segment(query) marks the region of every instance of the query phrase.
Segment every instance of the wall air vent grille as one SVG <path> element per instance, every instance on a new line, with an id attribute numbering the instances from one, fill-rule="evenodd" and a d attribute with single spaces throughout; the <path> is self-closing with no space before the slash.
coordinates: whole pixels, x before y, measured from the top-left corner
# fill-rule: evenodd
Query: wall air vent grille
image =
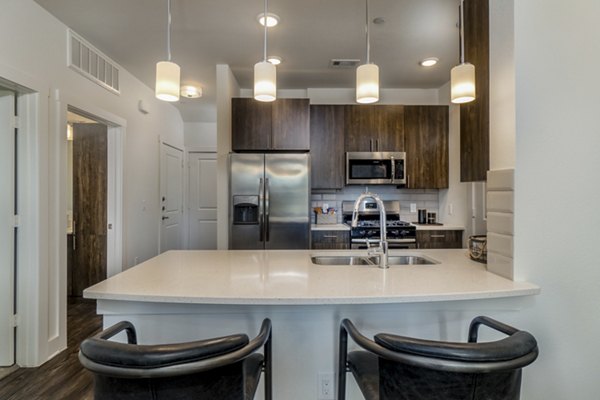
<path id="1" fill-rule="evenodd" d="M 359 65 L 360 61 L 359 59 L 331 59 L 329 65 L 330 68 L 355 68 Z"/>
<path id="2" fill-rule="evenodd" d="M 67 66 L 108 90 L 116 94 L 120 94 L 119 77 L 119 66 L 113 61 L 81 37 L 71 30 L 68 30 L 68 57 Z"/>

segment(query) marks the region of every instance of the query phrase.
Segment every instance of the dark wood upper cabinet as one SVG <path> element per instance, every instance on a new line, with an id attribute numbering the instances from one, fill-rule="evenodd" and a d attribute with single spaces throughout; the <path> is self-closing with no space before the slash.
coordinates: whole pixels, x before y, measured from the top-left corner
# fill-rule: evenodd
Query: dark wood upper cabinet
<path id="1" fill-rule="evenodd" d="M 311 174 L 311 185 L 313 189 L 340 189 L 344 187 L 345 165 L 344 140 L 344 116 L 345 106 L 337 105 L 310 105 L 310 112 Z"/>
<path id="2" fill-rule="evenodd" d="M 345 151 L 404 151 L 404 125 L 403 110 L 404 106 L 400 105 L 347 105 L 345 109 Z"/>
<path id="3" fill-rule="evenodd" d="M 256 101 L 252 98 L 232 98 L 232 151 L 259 151 L 282 150 L 307 151 L 310 149 L 309 114 L 309 99 L 280 99 L 270 103 Z"/>
<path id="4" fill-rule="evenodd" d="M 271 103 L 260 102 L 249 98 L 232 98 L 232 151 L 268 150 L 271 146 L 271 133 L 272 107 Z"/>
<path id="5" fill-rule="evenodd" d="M 449 188 L 449 150 L 448 146 L 449 128 L 449 113 L 448 106 L 404 106 L 404 129 L 406 160 L 407 188 L 424 189 Z"/>
<path id="6" fill-rule="evenodd" d="M 487 171 L 489 167 L 489 0 L 464 0 L 465 60 L 475 65 L 476 85 L 476 100 L 470 103 L 462 104 L 460 110 L 461 182 L 485 181 Z"/>
<path id="7" fill-rule="evenodd" d="M 310 131 L 309 133 L 310 110 L 309 99 L 280 99 L 273 102 L 272 121 L 272 144 L 271 148 L 274 150 L 291 150 L 306 151 L 310 150 Z"/>

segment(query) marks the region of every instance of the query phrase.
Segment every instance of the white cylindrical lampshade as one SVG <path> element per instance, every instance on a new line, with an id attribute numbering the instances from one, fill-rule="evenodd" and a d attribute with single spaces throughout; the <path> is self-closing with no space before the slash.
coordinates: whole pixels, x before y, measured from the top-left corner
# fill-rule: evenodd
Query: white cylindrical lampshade
<path id="1" fill-rule="evenodd" d="M 180 92 L 180 68 L 177 64 L 167 61 L 161 61 L 156 64 L 156 79 L 155 96 L 160 100 L 172 102 L 179 100 Z"/>
<path id="2" fill-rule="evenodd" d="M 276 66 L 266 61 L 262 61 L 255 64 L 254 69 L 254 98 L 259 101 L 266 102 L 270 102 L 276 100 L 276 91 L 277 87 L 276 82 Z"/>
<path id="3" fill-rule="evenodd" d="M 379 99 L 379 69 L 377 65 L 373 64 L 365 64 L 358 67 L 356 71 L 356 102 L 365 104 L 377 102 Z"/>
<path id="4" fill-rule="evenodd" d="M 463 63 L 456 66 L 451 70 L 451 101 L 458 104 L 471 102 L 476 99 L 475 66 L 469 63 Z"/>

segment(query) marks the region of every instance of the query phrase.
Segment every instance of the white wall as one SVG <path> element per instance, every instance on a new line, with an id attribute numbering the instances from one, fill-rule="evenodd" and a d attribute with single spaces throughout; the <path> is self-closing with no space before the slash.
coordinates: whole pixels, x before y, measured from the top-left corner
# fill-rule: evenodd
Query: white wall
<path id="1" fill-rule="evenodd" d="M 229 245 L 229 220 L 228 216 L 229 204 L 229 200 L 228 155 L 231 151 L 231 123 L 232 113 L 231 98 L 240 96 L 240 89 L 236 79 L 228 65 L 217 65 L 217 165 L 217 245 L 218 249 L 228 249 Z"/>
<path id="2" fill-rule="evenodd" d="M 39 333 L 40 342 L 32 345 L 40 348 L 21 364 L 33 365 L 45 360 L 49 356 L 64 347 L 66 343 L 64 295 L 61 291 L 67 286 L 58 280 L 65 276 L 66 264 L 66 175 L 66 106 L 70 103 L 93 113 L 97 111 L 109 115 L 126 124 L 124 175 L 123 187 L 124 193 L 123 221 L 124 267 L 132 266 L 135 256 L 143 260 L 157 254 L 158 247 L 160 212 L 159 205 L 159 139 L 183 148 L 183 123 L 178 111 L 172 105 L 155 100 L 152 90 L 122 68 L 120 74 L 121 96 L 115 95 L 67 68 L 67 28 L 32 0 L 2 0 L 0 17 L 0 76 L 27 85 L 20 77 L 37 84 L 33 89 L 45 91 L 40 94 L 38 108 L 41 112 L 34 124 L 39 130 L 39 155 L 42 162 L 38 170 L 44 174 L 39 180 L 40 204 L 41 249 L 44 253 L 40 254 L 36 278 L 40 280 L 38 290 L 27 294 L 32 304 L 32 316 L 39 312 L 39 327 L 31 326 L 32 332 Z M 145 100 L 150 112 L 145 116 L 137 110 L 138 100 Z"/>
<path id="3" fill-rule="evenodd" d="M 523 398 L 529 400 L 546 399 L 597 399 L 599 395 L 600 345 L 598 338 L 600 330 L 600 267 L 597 259 L 600 193 L 600 132 L 598 118 L 600 103 L 598 99 L 600 53 L 598 49 L 600 2 L 593 0 L 575 0 L 567 2 L 555 0 L 514 1 L 516 97 L 515 245 L 515 276 L 517 280 L 526 280 L 540 285 L 542 290 L 533 309 L 519 315 L 520 323 L 537 337 L 540 348 L 540 357 L 525 373 Z"/>
<path id="4" fill-rule="evenodd" d="M 490 102 L 490 170 L 515 168 L 515 81 L 514 58 L 514 7 L 513 0 L 507 1 L 497 1 L 489 1 L 490 11 Z"/>
<path id="5" fill-rule="evenodd" d="M 309 98 L 311 104 L 356 104 L 354 88 L 310 88 L 306 89 L 278 89 L 277 94 L 278 98 Z M 392 89 L 380 88 L 380 100 L 377 104 L 429 105 L 434 105 L 439 104 L 439 94 L 438 89 Z M 240 89 L 240 97 L 253 97 L 253 89 Z"/>
<path id="6" fill-rule="evenodd" d="M 217 122 L 186 122 L 184 125 L 184 129 L 185 145 L 187 149 L 207 151 L 217 151 Z"/>
<path id="7" fill-rule="evenodd" d="M 449 82 L 439 89 L 439 94 L 440 104 L 445 104 L 449 106 L 449 188 L 439 190 L 439 217 L 440 221 L 448 225 L 457 225 L 466 227 L 462 238 L 465 244 L 468 237 L 476 233 L 473 230 L 471 220 L 471 207 L 469 207 L 472 187 L 472 183 L 462 183 L 460 180 L 460 106 L 454 104 L 450 102 L 450 84 Z"/>

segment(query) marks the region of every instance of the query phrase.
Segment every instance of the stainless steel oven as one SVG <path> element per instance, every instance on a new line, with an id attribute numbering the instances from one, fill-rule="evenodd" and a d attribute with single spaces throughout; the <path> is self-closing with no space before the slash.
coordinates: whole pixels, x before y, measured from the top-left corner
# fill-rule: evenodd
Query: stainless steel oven
<path id="1" fill-rule="evenodd" d="M 380 230 L 379 210 L 376 202 L 365 200 L 359 205 L 357 226 L 352 228 L 350 232 L 350 245 L 351 249 L 367 249 L 367 239 L 370 247 L 379 246 Z M 389 249 L 416 249 L 416 227 L 409 223 L 400 220 L 400 205 L 399 201 L 384 201 L 384 205 L 386 214 L 386 234 Z M 349 225 L 351 224 L 354 207 L 354 201 L 344 201 L 342 204 L 343 221 Z"/>
<path id="2" fill-rule="evenodd" d="M 406 154 L 403 152 L 346 152 L 346 184 L 366 184 L 370 185 L 377 184 L 388 184 L 399 185 L 406 184 Z"/>

